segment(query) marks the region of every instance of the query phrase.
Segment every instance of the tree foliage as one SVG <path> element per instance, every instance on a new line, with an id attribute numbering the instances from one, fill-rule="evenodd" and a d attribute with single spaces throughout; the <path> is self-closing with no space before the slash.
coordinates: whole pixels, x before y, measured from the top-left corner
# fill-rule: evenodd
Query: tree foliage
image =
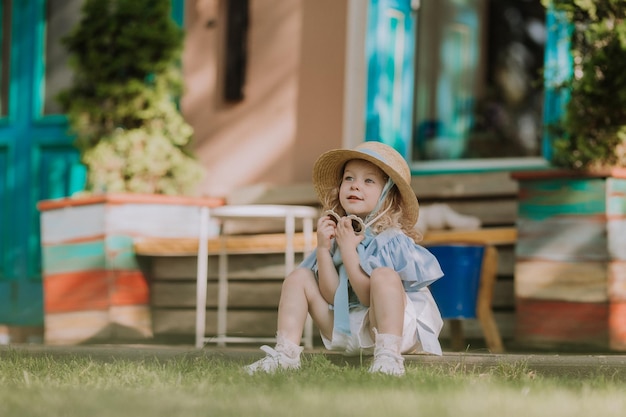
<path id="1" fill-rule="evenodd" d="M 184 120 L 178 108 L 177 100 L 182 92 L 180 58 L 183 42 L 183 32 L 170 17 L 170 0 L 86 0 L 83 6 L 80 22 L 63 41 L 70 55 L 70 65 L 74 72 L 73 84 L 59 95 L 59 100 L 68 116 L 71 131 L 75 138 L 75 144 L 87 169 L 87 192 L 126 192 L 176 194 L 191 194 L 201 177 L 202 170 L 189 148 L 194 130 Z"/>
<path id="2" fill-rule="evenodd" d="M 573 64 L 572 78 L 561 87 L 568 89 L 570 95 L 563 118 L 554 126 L 553 153 L 553 163 L 558 166 L 576 169 L 599 169 L 611 166 L 626 166 L 626 0 L 544 0 L 544 4 L 564 13 L 572 24 L 572 33 L 570 41 Z"/>

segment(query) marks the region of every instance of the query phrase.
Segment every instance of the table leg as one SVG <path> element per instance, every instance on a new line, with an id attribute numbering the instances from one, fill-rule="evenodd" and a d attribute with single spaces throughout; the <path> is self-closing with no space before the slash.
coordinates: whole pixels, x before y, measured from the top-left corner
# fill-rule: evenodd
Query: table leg
<path id="1" fill-rule="evenodd" d="M 228 293 L 228 264 L 226 242 L 226 238 L 222 235 L 220 238 L 220 248 L 218 264 L 218 297 L 217 328 L 217 345 L 223 347 L 226 345 L 227 327 L 227 315 Z"/>
<path id="2" fill-rule="evenodd" d="M 210 215 L 208 207 L 200 207 L 200 214 L 199 246 L 197 259 L 196 296 L 196 316 L 195 339 L 195 345 L 198 349 L 202 348 L 204 344 L 206 317 L 206 304 L 207 290 L 208 268 L 208 231 Z"/>
<path id="3" fill-rule="evenodd" d="M 295 264 L 294 240 L 295 228 L 295 219 L 293 215 L 287 215 L 285 218 L 285 231 L 286 239 L 285 262 L 285 276 L 289 274 L 293 271 Z"/>

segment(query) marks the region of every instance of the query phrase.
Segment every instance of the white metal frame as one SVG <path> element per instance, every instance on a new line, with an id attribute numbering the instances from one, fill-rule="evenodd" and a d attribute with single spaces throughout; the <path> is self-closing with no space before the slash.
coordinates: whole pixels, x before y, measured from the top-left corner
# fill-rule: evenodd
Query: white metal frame
<path id="1" fill-rule="evenodd" d="M 295 269 L 295 255 L 294 240 L 296 219 L 302 220 L 305 243 L 304 252 L 305 256 L 313 250 L 313 220 L 317 218 L 318 212 L 315 208 L 307 206 L 273 205 L 228 205 L 214 208 L 200 207 L 200 230 L 197 267 L 196 317 L 195 342 L 196 348 L 202 348 L 205 343 L 215 343 L 219 346 L 224 346 L 228 343 L 275 342 L 276 338 L 248 337 L 235 337 L 227 335 L 228 289 L 228 254 L 226 246 L 226 238 L 222 233 L 222 227 L 220 227 L 220 237 L 221 243 L 218 258 L 218 292 L 217 335 L 212 337 L 205 337 L 207 284 L 208 276 L 208 245 L 210 220 L 215 219 L 221 222 L 228 220 L 241 220 L 270 218 L 283 219 L 286 239 L 285 256 L 285 276 Z M 306 348 L 313 348 L 313 325 L 310 316 L 306 320 L 303 342 Z"/>

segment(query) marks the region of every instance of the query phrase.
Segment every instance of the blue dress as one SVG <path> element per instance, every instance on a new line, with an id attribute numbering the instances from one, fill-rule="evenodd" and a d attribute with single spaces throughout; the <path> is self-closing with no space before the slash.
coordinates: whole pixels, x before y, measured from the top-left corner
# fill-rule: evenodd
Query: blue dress
<path id="1" fill-rule="evenodd" d="M 443 273 L 437 260 L 427 249 L 417 244 L 399 229 L 388 229 L 377 235 L 373 235 L 367 230 L 366 237 L 360 244 L 358 250 L 360 261 L 360 266 L 367 275 L 371 275 L 374 269 L 381 267 L 389 267 L 398 273 L 403 283 L 404 288 L 412 302 L 416 313 L 418 338 L 425 352 L 439 355 L 442 353 L 438 338 L 443 323 L 437 306 L 428 288 L 430 284 L 442 277 Z M 317 278 L 317 264 L 316 253 L 312 252 L 299 266 L 312 270 Z M 331 251 L 337 270 L 342 266 L 337 245 L 334 243 Z M 350 308 L 361 305 L 353 290 L 348 287 Z"/>

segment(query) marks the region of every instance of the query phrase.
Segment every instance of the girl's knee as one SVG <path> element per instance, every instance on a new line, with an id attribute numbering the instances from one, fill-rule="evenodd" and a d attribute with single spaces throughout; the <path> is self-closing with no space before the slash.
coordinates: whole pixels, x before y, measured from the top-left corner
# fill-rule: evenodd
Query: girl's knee
<path id="1" fill-rule="evenodd" d="M 401 284 L 401 280 L 397 272 L 391 268 L 385 267 L 380 267 L 373 270 L 370 276 L 370 286 L 373 287 L 380 285 L 387 287 L 390 285 L 396 285 Z"/>
<path id="2" fill-rule="evenodd" d="M 392 299 L 398 302 L 403 298 L 405 293 L 400 276 L 391 268 L 382 267 L 374 270 L 370 276 L 370 305 L 376 304 L 378 301 L 386 299 Z"/>
<path id="3" fill-rule="evenodd" d="M 315 282 L 315 278 L 313 273 L 311 270 L 303 268 L 297 268 L 286 276 L 283 282 L 283 287 L 289 286 L 290 288 L 295 286 L 303 288 Z"/>

